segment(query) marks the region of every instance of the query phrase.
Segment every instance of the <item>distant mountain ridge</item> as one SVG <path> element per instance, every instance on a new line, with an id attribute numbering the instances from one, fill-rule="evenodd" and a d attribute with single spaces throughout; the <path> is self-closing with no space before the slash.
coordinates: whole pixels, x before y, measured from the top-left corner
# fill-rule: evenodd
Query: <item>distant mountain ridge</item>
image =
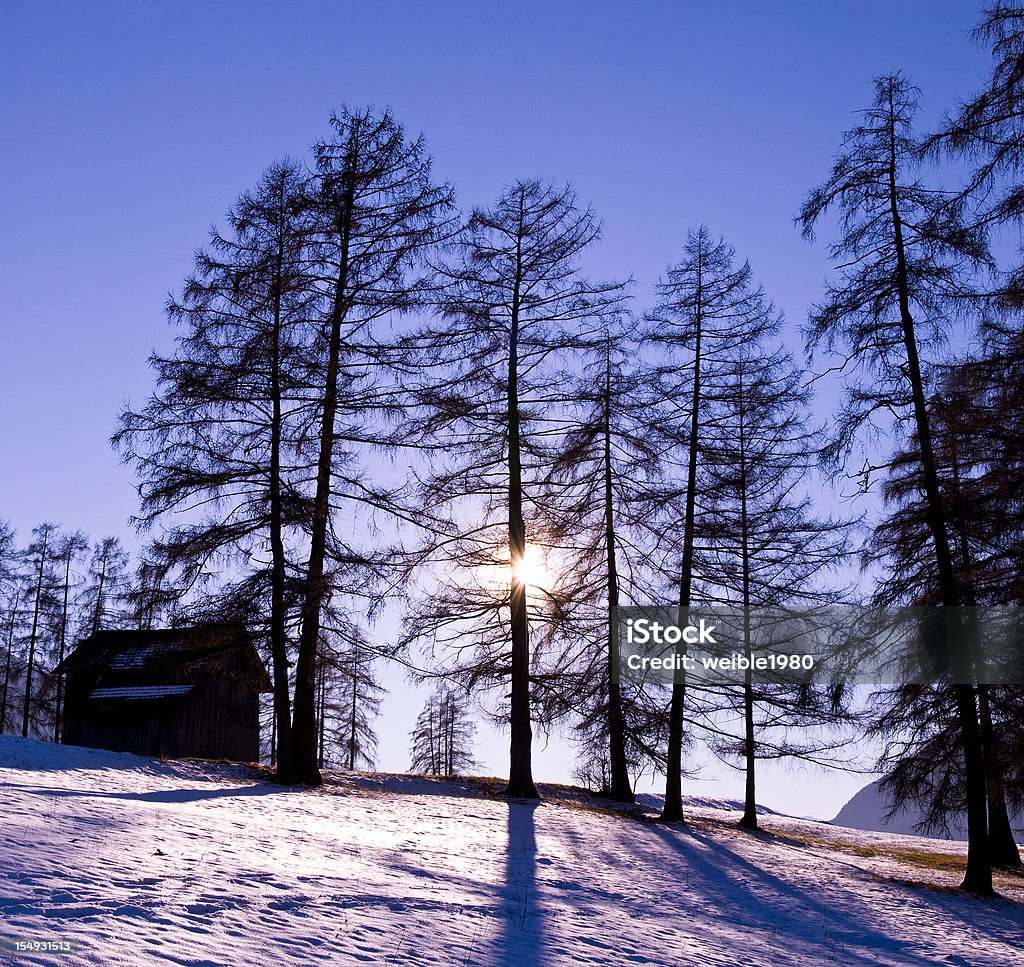
<path id="1" fill-rule="evenodd" d="M 830 822 L 834 825 L 857 829 L 885 832 L 901 835 L 923 835 L 914 827 L 921 820 L 921 812 L 913 805 L 906 807 L 890 819 L 885 819 L 890 804 L 882 792 L 878 781 L 874 781 L 858 791 Z M 967 838 L 966 816 L 960 816 L 950 821 L 948 835 L 940 831 L 928 834 L 936 838 L 963 840 Z M 1012 823 L 1019 840 L 1024 829 L 1024 815 L 1016 815 Z"/>

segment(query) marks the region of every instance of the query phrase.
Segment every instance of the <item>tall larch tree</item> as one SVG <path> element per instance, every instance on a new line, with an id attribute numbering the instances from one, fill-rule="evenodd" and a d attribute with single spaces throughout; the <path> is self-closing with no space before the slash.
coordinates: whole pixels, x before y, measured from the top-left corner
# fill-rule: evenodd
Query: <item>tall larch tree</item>
<path id="1" fill-rule="evenodd" d="M 809 194 L 797 218 L 808 239 L 828 213 L 836 212 L 838 237 L 829 248 L 837 267 L 835 280 L 828 284 L 824 298 L 811 313 L 807 331 L 809 346 L 823 345 L 841 353 L 847 388 L 830 457 L 839 465 L 850 452 L 855 438 L 878 418 L 890 417 L 890 429 L 915 439 L 937 576 L 937 604 L 954 609 L 963 603 L 952 552 L 926 396 L 922 352 L 940 343 L 953 329 L 958 299 L 965 293 L 966 281 L 987 258 L 984 237 L 964 224 L 956 197 L 920 181 L 916 171 L 921 146 L 913 131 L 917 92 L 900 73 L 876 78 L 873 104 L 845 136 L 829 177 Z M 976 893 L 992 893 L 991 866 L 988 853 L 985 781 L 976 692 L 960 666 L 955 703 L 967 784 L 969 850 L 963 888 Z"/>
<path id="2" fill-rule="evenodd" d="M 656 286 L 657 304 L 647 315 L 647 341 L 660 358 L 652 368 L 653 406 L 657 411 L 660 428 L 664 483 L 651 497 L 662 511 L 656 526 L 654 554 L 662 561 L 664 580 L 674 589 L 680 610 L 689 609 L 700 584 L 697 536 L 707 509 L 701 503 L 701 454 L 722 376 L 731 372 L 744 341 L 756 336 L 757 327 L 768 325 L 763 294 L 753 284 L 749 263 L 736 264 L 734 251 L 723 239 L 716 240 L 706 225 L 688 233 L 680 261 L 668 269 Z M 669 709 L 665 800 L 661 816 L 664 822 L 682 822 L 682 763 L 687 685 L 682 669 L 673 684 Z"/>
<path id="3" fill-rule="evenodd" d="M 409 344 L 406 365 L 423 414 L 424 436 L 438 458 L 421 491 L 425 520 L 432 518 L 434 559 L 445 572 L 416 606 L 410 638 L 439 642 L 472 635 L 476 652 L 462 663 L 461 676 L 468 686 L 508 683 L 509 705 L 497 715 L 510 726 L 509 796 L 536 798 L 532 766 L 533 712 L 552 699 L 557 713 L 558 693 L 545 687 L 555 668 L 541 672 L 546 644 L 558 649 L 551 631 L 559 615 L 559 571 L 553 566 L 542 583 L 534 572 L 551 544 L 556 513 L 541 483 L 562 438 L 574 354 L 593 344 L 604 313 L 621 299 L 622 284 L 587 280 L 581 258 L 599 238 L 600 226 L 592 211 L 579 207 L 571 187 L 525 179 L 506 188 L 492 208 L 474 210 L 441 274 L 446 286 L 440 301 L 441 321 L 424 329 Z"/>
<path id="4" fill-rule="evenodd" d="M 831 603 L 838 599 L 834 573 L 844 564 L 846 547 L 842 522 L 817 515 L 810 496 L 821 438 L 810 420 L 810 396 L 802 373 L 779 339 L 782 319 L 763 295 L 750 301 L 750 314 L 736 325 L 749 333 L 718 377 L 708 402 L 702 453 L 702 498 L 708 513 L 700 536 L 705 547 L 702 575 L 706 591 L 723 604 L 743 609 L 743 650 L 748 661 L 752 657 L 753 615 L 768 624 L 794 608 Z M 756 830 L 756 759 L 814 755 L 830 743 L 825 727 L 842 718 L 838 691 L 823 686 L 757 681 L 748 663 L 740 688 L 707 688 L 704 703 L 709 709 L 713 745 L 742 758 L 745 777 L 744 812 L 739 825 Z M 731 710 L 736 698 L 744 728 L 740 742 L 716 734 L 715 720 L 722 709 Z"/>
<path id="5" fill-rule="evenodd" d="M 88 540 L 79 530 L 62 537 L 57 555 L 58 571 L 60 578 L 60 612 L 55 653 L 55 667 L 59 668 L 67 654 L 68 634 L 74 600 L 72 593 L 74 575 L 73 571 L 77 558 L 88 550 Z M 55 687 L 53 740 L 58 743 L 61 739 L 63 718 L 64 676 L 59 670 L 55 675 Z"/>
<path id="6" fill-rule="evenodd" d="M 56 524 L 45 522 L 32 529 L 33 539 L 24 552 L 31 582 L 28 605 L 31 614 L 26 653 L 24 689 L 22 704 L 21 733 L 22 737 L 29 737 L 35 696 L 37 666 L 42 649 L 52 630 L 56 606 L 56 593 L 59 586 L 54 570 L 54 565 L 58 552 L 59 530 Z"/>
<path id="7" fill-rule="evenodd" d="M 155 615 L 174 611 L 191 620 L 228 616 L 245 620 L 259 643 L 268 642 L 273 673 L 277 763 L 288 770 L 292 761 L 289 626 L 295 623 L 297 569 L 308 503 L 301 480 L 311 459 L 302 429 L 314 419 L 304 392 L 312 365 L 305 326 L 316 298 L 308 268 L 308 172 L 295 161 L 270 165 L 254 189 L 241 195 L 227 213 L 225 229 L 212 231 L 208 245 L 196 253 L 194 273 L 185 280 L 182 293 L 167 304 L 168 320 L 180 330 L 174 353 L 150 357 L 158 387 L 141 411 L 125 410 L 113 440 L 138 475 L 142 510 L 137 523 L 153 534 L 130 605 L 137 625 L 149 627 Z"/>
<path id="8" fill-rule="evenodd" d="M 429 286 L 425 258 L 435 244 L 450 233 L 454 213 L 452 188 L 433 181 L 431 158 L 422 137 L 411 139 L 389 112 L 343 110 L 331 117 L 332 137 L 314 144 L 314 180 L 311 187 L 316 253 L 318 379 L 310 389 L 315 396 L 316 457 L 310 487 L 308 554 L 301 573 L 300 630 L 295 672 L 293 720 L 294 762 L 278 771 L 285 780 L 318 784 L 316 693 L 317 651 L 323 614 L 339 586 L 331 574 L 344 575 L 344 567 L 367 562 L 367 554 L 355 547 L 353 514 L 359 510 L 394 512 L 394 497 L 382 487 L 367 482 L 359 467 L 360 452 L 384 442 L 386 419 L 399 413 L 402 404 L 387 374 L 388 347 L 394 336 L 383 323 L 420 305 Z"/>
<path id="9" fill-rule="evenodd" d="M 589 350 L 576 377 L 573 404 L 564 441 L 546 485 L 558 494 L 560 543 L 564 548 L 564 568 L 574 579 L 567 606 L 567 632 L 577 635 L 590 645 L 573 664 L 575 672 L 567 682 L 567 702 L 573 706 L 585 762 L 582 772 L 600 781 L 602 790 L 618 801 L 631 802 L 634 797 L 631 775 L 645 756 L 656 754 L 651 725 L 652 713 L 644 691 L 620 680 L 616 610 L 622 605 L 650 598 L 643 579 L 642 517 L 647 484 L 655 475 L 660 449 L 652 418 L 635 321 L 624 311 L 606 318 L 601 336 Z"/>

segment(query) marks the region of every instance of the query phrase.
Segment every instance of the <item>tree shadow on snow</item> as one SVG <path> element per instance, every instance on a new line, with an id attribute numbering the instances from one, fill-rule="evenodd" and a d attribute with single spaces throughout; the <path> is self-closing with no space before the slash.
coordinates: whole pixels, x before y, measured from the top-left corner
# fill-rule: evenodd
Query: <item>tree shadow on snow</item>
<path id="1" fill-rule="evenodd" d="M 877 915 L 867 899 L 844 907 L 820 896 L 815 881 L 799 887 L 750 861 L 720 841 L 689 826 L 681 836 L 652 823 L 648 828 L 667 845 L 682 856 L 686 863 L 689 890 L 699 892 L 708 903 L 726 911 L 737 928 L 762 935 L 766 944 L 776 943 L 790 955 L 804 953 L 809 957 L 822 956 L 821 934 L 845 964 L 877 967 L 880 953 L 898 957 L 901 964 L 931 967 L 933 960 L 914 951 L 912 942 L 882 932 L 874 926 Z"/>
<path id="2" fill-rule="evenodd" d="M 541 965 L 545 962 L 541 951 L 544 931 L 543 915 L 538 902 L 536 869 L 537 861 L 535 826 L 535 811 L 540 805 L 535 801 L 509 801 L 508 806 L 508 838 L 505 869 L 505 880 L 500 896 L 504 908 L 498 912 L 503 918 L 503 926 L 498 935 L 492 963 L 498 967 L 520 967 L 524 964 Z"/>
<path id="3" fill-rule="evenodd" d="M 269 784 L 245 786 L 218 786 L 214 788 L 188 788 L 139 792 L 106 792 L 87 790 L 64 789 L 41 786 L 19 786 L 19 791 L 49 797 L 63 798 L 68 797 L 123 800 L 158 803 L 184 803 L 223 798 L 286 793 L 290 791 L 302 791 Z"/>

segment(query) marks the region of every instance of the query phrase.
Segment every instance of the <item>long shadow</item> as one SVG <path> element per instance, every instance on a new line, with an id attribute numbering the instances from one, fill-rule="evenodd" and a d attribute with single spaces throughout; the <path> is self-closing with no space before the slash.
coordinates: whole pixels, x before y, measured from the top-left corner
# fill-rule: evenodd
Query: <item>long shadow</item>
<path id="1" fill-rule="evenodd" d="M 229 797 L 270 795 L 297 791 L 296 789 L 268 784 L 236 787 L 220 787 L 210 790 L 194 788 L 186 789 L 163 790 L 150 792 L 100 792 L 96 791 L 59 789 L 41 786 L 18 786 L 18 790 L 33 794 L 44 795 L 48 797 L 67 797 L 124 800 L 159 803 L 184 803 Z"/>
<path id="2" fill-rule="evenodd" d="M 500 895 L 504 905 L 498 916 L 503 916 L 503 926 L 496 941 L 498 945 L 492 962 L 501 967 L 521 967 L 525 964 L 540 966 L 544 963 L 542 948 L 544 935 L 543 915 L 538 902 L 536 875 L 537 857 L 534 814 L 539 805 L 536 801 L 513 801 L 508 802 L 508 839 L 505 870 L 505 882 Z"/>
<path id="3" fill-rule="evenodd" d="M 701 890 L 708 900 L 718 897 L 722 904 L 746 915 L 744 926 L 752 930 L 763 929 L 767 922 L 791 943 L 793 938 L 806 937 L 808 915 L 821 917 L 842 953 L 844 963 L 877 966 L 879 952 L 899 953 L 902 962 L 930 967 L 935 961 L 914 953 L 908 942 L 894 938 L 872 926 L 872 912 L 867 902 L 861 907 L 860 916 L 850 907 L 843 908 L 818 898 L 811 882 L 804 888 L 799 888 L 741 856 L 716 839 L 688 826 L 686 836 L 706 850 L 708 857 L 705 862 L 698 862 L 692 851 L 667 829 L 652 824 L 654 834 L 683 857 L 693 872 L 707 883 Z M 762 892 L 754 890 L 750 884 L 761 884 Z M 864 953 L 851 948 L 851 943 L 863 949 Z M 815 943 L 807 936 L 807 944 Z"/>
<path id="4" fill-rule="evenodd" d="M 862 870 L 866 878 L 877 877 L 879 881 L 885 881 L 892 891 L 905 891 L 913 896 L 916 901 L 933 909 L 937 919 L 943 921 L 949 930 L 956 930 L 959 923 L 965 930 L 982 931 L 1014 948 L 1021 945 L 1021 929 L 1016 921 L 1000 915 L 1000 911 L 1012 908 L 1020 909 L 1020 902 L 1000 896 L 995 899 L 974 896 L 955 890 L 956 878 L 952 879 L 948 887 L 932 887 L 920 885 L 896 875 L 889 877 L 866 870 Z M 761 832 L 757 835 L 783 843 L 792 842 L 777 834 Z M 730 851 L 726 851 L 739 863 L 750 864 Z M 715 844 L 721 849 L 721 844 Z"/>
<path id="5" fill-rule="evenodd" d="M 993 900 L 956 893 L 952 888 L 948 890 L 922 888 L 911 883 L 893 878 L 890 885 L 893 891 L 903 890 L 912 895 L 916 901 L 935 910 L 936 918 L 948 923 L 955 919 L 973 929 L 981 929 L 983 920 L 987 920 L 984 929 L 993 936 L 997 936 L 1011 946 L 1019 946 L 1021 941 L 1020 929 L 1017 923 L 998 916 L 999 909 L 1014 902 L 1003 899 Z M 723 851 L 738 866 L 744 867 L 744 871 L 758 871 L 763 878 L 774 880 L 773 876 L 727 848 L 722 843 L 713 841 L 698 832 L 697 837 L 710 847 Z M 806 904 L 835 915 L 835 908 L 808 898 L 809 891 L 798 891 L 788 884 L 784 884 Z M 859 919 L 850 917 L 849 921 L 855 928 L 866 934 Z M 775 834 L 758 833 L 762 838 L 779 839 Z M 972 909 L 969 915 L 965 915 L 963 904 L 969 904 Z M 864 876 L 869 877 L 876 875 L 865 869 Z"/>

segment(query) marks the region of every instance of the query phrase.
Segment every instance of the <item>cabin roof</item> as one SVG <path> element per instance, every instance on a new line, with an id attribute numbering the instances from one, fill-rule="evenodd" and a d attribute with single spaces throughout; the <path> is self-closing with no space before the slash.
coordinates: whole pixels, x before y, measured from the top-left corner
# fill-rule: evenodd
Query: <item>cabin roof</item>
<path id="1" fill-rule="evenodd" d="M 246 629 L 241 624 L 211 623 L 178 628 L 145 630 L 100 630 L 81 641 L 59 667 L 63 673 L 112 671 L 158 677 L 168 672 L 190 666 L 217 667 L 232 653 L 242 649 L 246 675 L 251 677 L 261 692 L 272 691 L 271 681 Z M 123 692 L 176 686 L 139 685 L 128 688 L 109 688 L 93 690 L 89 698 L 99 698 L 97 692 Z M 127 694 L 116 696 L 110 693 L 102 698 L 128 698 Z M 155 698 L 155 692 L 145 697 Z"/>

